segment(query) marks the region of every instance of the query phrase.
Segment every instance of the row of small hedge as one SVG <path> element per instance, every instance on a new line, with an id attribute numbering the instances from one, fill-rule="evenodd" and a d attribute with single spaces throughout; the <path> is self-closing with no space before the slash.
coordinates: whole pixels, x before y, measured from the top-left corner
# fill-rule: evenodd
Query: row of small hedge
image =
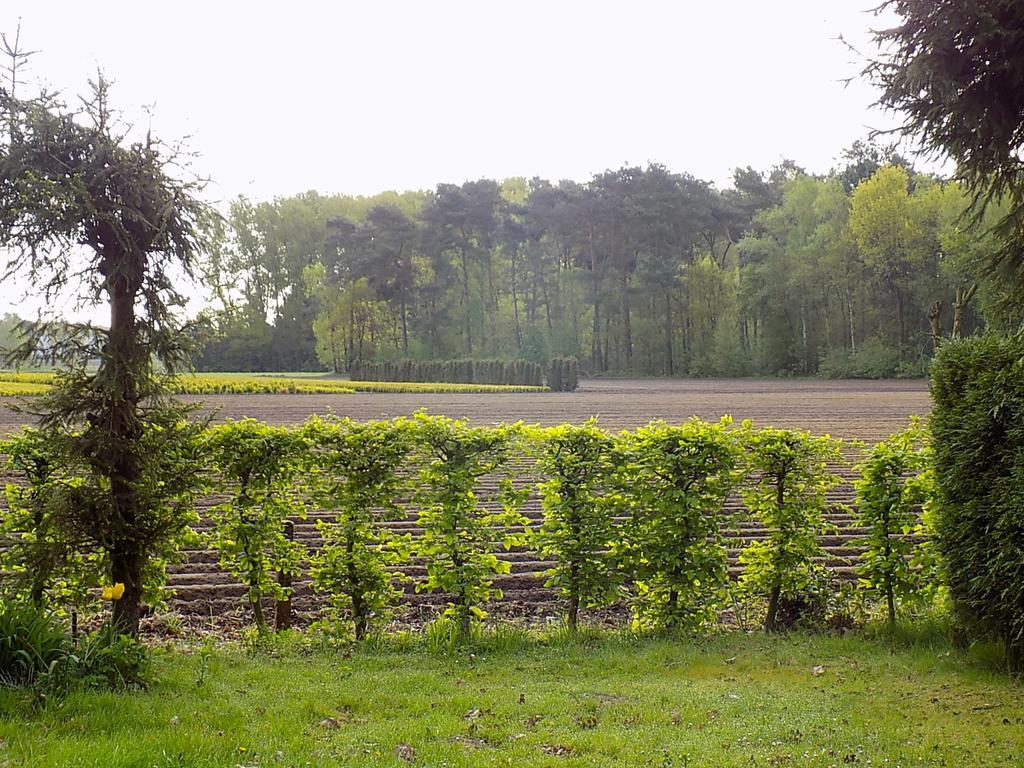
<path id="1" fill-rule="evenodd" d="M 481 360 L 467 359 L 420 361 L 407 359 L 395 361 L 356 360 L 349 366 L 350 374 L 353 380 L 368 381 L 413 382 L 432 382 L 532 386 L 546 386 L 555 391 L 573 391 L 578 387 L 579 367 L 575 358 L 555 358 L 550 361 L 547 371 L 538 363 L 523 359 L 511 360 Z"/>
<path id="2" fill-rule="evenodd" d="M 820 538 L 827 530 L 828 490 L 841 482 L 842 442 L 804 432 L 692 420 L 677 426 L 656 422 L 632 432 L 612 433 L 592 423 L 545 428 L 512 425 L 477 427 L 444 417 L 418 414 L 413 417 L 371 422 L 311 420 L 299 428 L 272 427 L 249 419 L 199 430 L 175 461 L 183 501 L 211 491 L 224 500 L 212 508 L 204 544 L 219 553 L 220 565 L 243 583 L 256 626 L 266 631 L 264 600 L 288 597 L 287 579 L 309 575 L 337 621 L 345 622 L 359 637 L 398 600 L 402 567 L 413 559 L 425 569 L 416 589 L 442 592 L 450 600 L 445 615 L 462 636 L 501 593 L 494 580 L 510 568 L 495 552 L 525 546 L 556 564 L 543 576 L 565 598 L 567 625 L 575 629 L 580 611 L 626 601 L 638 627 L 696 629 L 714 623 L 738 595 L 766 604 L 765 628 L 777 629 L 788 606 L 820 605 L 830 591 Z M 9 546 L 0 555 L 6 598 L 36 602 L 80 601 L 109 579 L 102 548 L 75 542 L 73 502 L 81 499 L 80 467 L 59 467 L 34 429 L 5 445 L 11 467 L 25 474 L 27 484 L 9 486 L 9 508 L 0 529 Z M 860 523 L 869 528 L 859 572 L 861 590 L 893 605 L 929 593 L 928 545 L 906 532 L 922 533 L 916 511 L 924 499 L 922 433 L 915 427 L 877 446 L 862 464 L 858 487 Z M 729 578 L 726 527 L 739 521 L 725 510 L 731 494 L 740 492 L 749 517 L 767 528 L 766 538 L 747 542 L 738 558 L 743 570 L 737 592 Z M 333 519 L 318 522 L 324 546 L 313 553 L 286 536 L 286 520 L 304 516 L 308 507 L 334 511 Z M 538 485 L 517 483 L 512 461 L 525 453 L 535 459 Z M 524 502 L 538 492 L 544 517 L 536 525 L 521 513 Z M 388 521 L 417 516 L 420 532 L 416 537 L 398 534 Z M 498 496 L 485 503 L 481 478 L 498 475 Z M 159 593 L 163 569 L 146 568 L 150 595 Z M 185 531 L 177 546 L 197 546 L 196 534 Z"/>

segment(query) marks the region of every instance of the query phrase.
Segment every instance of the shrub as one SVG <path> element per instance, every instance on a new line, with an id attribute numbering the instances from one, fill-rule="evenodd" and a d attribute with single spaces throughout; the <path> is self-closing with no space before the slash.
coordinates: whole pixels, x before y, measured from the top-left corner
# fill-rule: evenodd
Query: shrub
<path id="1" fill-rule="evenodd" d="M 419 413 L 414 416 L 416 443 L 426 459 L 414 497 L 418 505 L 422 536 L 415 543 L 414 552 L 424 559 L 427 574 L 425 582 L 417 587 L 448 592 L 453 599 L 444 615 L 454 619 L 461 637 L 468 637 L 473 619 L 481 619 L 486 615 L 482 606 L 503 594 L 493 586 L 494 575 L 510 572 L 510 565 L 496 556 L 495 551 L 500 547 L 510 548 L 525 542 L 523 529 L 529 522 L 519 512 L 526 494 L 515 490 L 507 477 L 500 481 L 500 509 L 493 510 L 484 505 L 475 493 L 481 477 L 496 472 L 506 463 L 520 433 L 519 426 L 471 427 L 464 421 Z"/>
<path id="2" fill-rule="evenodd" d="M 65 602 L 82 603 L 89 587 L 96 585 L 98 576 L 78 547 L 75 539 L 62 524 L 56 506 L 59 502 L 61 484 L 69 481 L 66 464 L 58 454 L 60 450 L 39 430 L 27 428 L 18 435 L 0 445 L 0 449 L 7 457 L 7 469 L 22 476 L 24 483 L 8 483 L 6 487 L 7 512 L 0 520 L 0 571 L 4 576 L 0 586 L 0 595 L 5 599 L 25 599 L 37 605 Z"/>
<path id="3" fill-rule="evenodd" d="M 930 475 L 927 471 L 930 463 L 929 449 L 925 442 L 926 433 L 916 418 L 908 428 L 875 445 L 858 468 L 861 477 L 855 481 L 858 524 L 870 530 L 861 543 L 865 548 L 857 570 L 859 587 L 868 593 L 884 598 L 890 624 L 896 625 L 896 599 L 911 601 L 919 599 L 927 590 L 928 581 L 934 570 L 923 566 L 921 547 L 912 537 L 920 538 L 925 533 L 919 511 L 929 500 Z"/>
<path id="4" fill-rule="evenodd" d="M 767 538 L 747 545 L 739 555 L 744 569 L 740 584 L 749 592 L 767 596 L 768 602 L 764 626 L 766 631 L 774 631 L 779 628 L 780 599 L 801 601 L 808 591 L 814 592 L 825 573 L 822 561 L 824 554 L 817 537 L 826 530 L 827 491 L 842 482 L 842 478 L 828 469 L 828 463 L 840 460 L 841 443 L 827 436 L 817 437 L 803 431 L 768 428 L 755 430 L 749 422 L 744 422 L 744 445 L 753 476 L 741 493 L 750 513 L 768 528 Z"/>
<path id="5" fill-rule="evenodd" d="M 870 338 L 863 341 L 853 353 L 847 350 L 832 350 L 820 363 L 819 374 L 825 377 L 838 378 L 878 379 L 895 377 L 902 370 L 898 352 L 877 338 Z M 917 374 L 923 376 L 923 371 Z"/>
<path id="6" fill-rule="evenodd" d="M 292 482 L 308 464 L 308 449 L 300 433 L 286 428 L 270 427 L 249 419 L 213 427 L 207 433 L 205 445 L 215 477 L 215 489 L 230 499 L 211 508 L 210 543 L 220 554 L 220 566 L 244 583 L 255 623 L 260 633 L 266 633 L 268 626 L 262 603 L 265 598 L 284 599 L 290 595 L 291 589 L 280 585 L 275 575 L 299 576 L 304 547 L 285 536 L 285 521 L 292 516 L 304 516 L 304 507 Z"/>
<path id="7" fill-rule="evenodd" d="M 694 418 L 679 427 L 657 422 L 622 436 L 619 441 L 622 465 L 619 475 L 620 497 L 629 516 L 620 553 L 635 581 L 636 597 L 634 604 L 635 624 L 692 630 L 715 620 L 726 593 L 728 560 L 721 531 L 723 505 L 742 475 L 737 469 L 739 454 L 736 438 L 726 429 L 732 420 L 725 418 L 713 425 Z"/>
<path id="8" fill-rule="evenodd" d="M 0 605 L 0 686 L 16 687 L 33 685 L 43 676 L 47 675 L 66 655 L 70 646 L 70 638 L 53 613 L 39 606 L 28 603 L 4 600 Z"/>
<path id="9" fill-rule="evenodd" d="M 399 473 L 412 448 L 409 422 L 403 418 L 390 421 L 359 423 L 346 419 L 335 423 L 314 419 L 307 422 L 304 432 L 313 446 L 315 471 L 312 483 L 312 501 L 335 512 L 332 521 L 318 521 L 317 526 L 323 536 L 323 548 L 312 558 L 311 573 L 315 590 L 328 594 L 332 610 L 351 619 L 357 641 L 364 637 L 370 620 L 391 605 L 399 594 L 394 584 L 395 576 L 389 568 L 408 558 L 409 536 L 398 536 L 379 524 L 405 512 L 394 500 L 404 490 L 405 482 Z"/>
<path id="10" fill-rule="evenodd" d="M 577 630 L 580 609 L 607 605 L 615 599 L 619 578 L 610 551 L 614 537 L 614 527 L 608 494 L 609 481 L 614 469 L 612 437 L 592 420 L 581 426 L 565 425 L 539 430 L 532 436 L 539 470 L 546 479 L 539 484 L 544 517 L 534 539 L 540 555 L 556 560 L 556 565 L 544 573 L 546 586 L 556 588 L 568 600 L 567 623 L 571 633 Z"/>
<path id="11" fill-rule="evenodd" d="M 67 659 L 67 671 L 70 677 L 89 687 L 111 690 L 145 687 L 151 678 L 150 656 L 145 646 L 136 639 L 120 632 L 114 624 L 107 622 L 97 630 L 84 636 Z"/>
<path id="12" fill-rule="evenodd" d="M 991 335 L 943 343 L 932 369 L 932 393 L 935 406 L 930 420 L 935 470 L 935 502 L 937 542 L 943 559 L 955 613 L 974 634 L 999 636 L 1005 642 L 1009 663 L 1016 669 L 1024 668 L 1024 544 L 1024 337 L 1002 338 Z"/>

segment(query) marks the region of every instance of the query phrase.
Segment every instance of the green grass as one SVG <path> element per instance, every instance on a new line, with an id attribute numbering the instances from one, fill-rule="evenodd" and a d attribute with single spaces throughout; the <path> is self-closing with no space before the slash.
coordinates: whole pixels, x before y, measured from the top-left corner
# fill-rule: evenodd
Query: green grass
<path id="1" fill-rule="evenodd" d="M 240 650 L 218 650 L 205 665 L 200 652 L 160 652 L 156 664 L 160 680 L 148 691 L 124 695 L 80 692 L 38 709 L 27 708 L 20 694 L 0 692 L 0 766 L 408 766 L 395 752 L 404 744 L 420 766 L 801 766 L 1024 766 L 1024 690 L 977 657 L 957 654 L 944 642 L 801 636 L 771 638 L 734 633 L 702 641 L 596 639 L 587 645 L 522 643 L 510 635 L 494 646 L 454 655 L 431 654 L 417 645 L 390 640 L 349 653 L 324 651 L 255 657 Z"/>

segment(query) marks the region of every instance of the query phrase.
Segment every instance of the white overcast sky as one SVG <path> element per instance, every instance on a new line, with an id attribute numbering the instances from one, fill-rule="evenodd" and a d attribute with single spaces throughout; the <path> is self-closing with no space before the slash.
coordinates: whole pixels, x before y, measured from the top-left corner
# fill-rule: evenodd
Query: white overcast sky
<path id="1" fill-rule="evenodd" d="M 243 194 L 262 199 L 309 190 L 365 195 L 386 189 L 432 188 L 437 182 L 520 175 L 584 180 L 607 168 L 654 160 L 725 186 L 735 166 L 766 168 L 787 157 L 815 172 L 828 170 L 843 147 L 891 120 L 869 108 L 876 94 L 865 83 L 842 84 L 862 66 L 837 37 L 869 51 L 869 29 L 885 24 L 868 11 L 877 0 L 739 0 L 655 2 L 497 1 L 365 2 L 60 2 L 7 0 L 0 11 L 0 30 L 11 32 L 21 18 L 23 43 L 38 50 L 30 74 L 73 95 L 98 66 L 116 81 L 115 102 L 127 110 L 152 104 L 154 132 L 167 137 L 190 136 L 190 146 L 201 154 L 195 168 L 213 179 L 220 199 Z"/>
<path id="2" fill-rule="evenodd" d="M 327 193 L 370 194 L 387 189 L 415 189 L 482 177 L 535 176 L 584 180 L 604 169 L 655 161 L 727 187 L 733 167 L 750 165 L 763 170 L 788 157 L 812 172 L 827 172 L 845 146 L 894 120 L 870 108 L 876 93 L 862 81 L 844 85 L 863 65 L 839 38 L 870 52 L 870 30 L 888 23 L 869 12 L 877 0 L 705 0 L 590 2 L 560 0 L 385 2 L 191 2 L 63 2 L 8 0 L 0 6 L 0 30 L 12 34 L 20 19 L 23 45 L 41 51 L 33 58 L 29 77 L 74 95 L 98 66 L 115 81 L 114 102 L 141 124 L 150 124 L 138 107 L 153 106 L 153 133 L 167 139 L 189 136 L 189 146 L 199 153 L 194 170 L 212 179 L 211 198 L 221 202 L 242 194 L 263 200 L 313 189 Z"/>

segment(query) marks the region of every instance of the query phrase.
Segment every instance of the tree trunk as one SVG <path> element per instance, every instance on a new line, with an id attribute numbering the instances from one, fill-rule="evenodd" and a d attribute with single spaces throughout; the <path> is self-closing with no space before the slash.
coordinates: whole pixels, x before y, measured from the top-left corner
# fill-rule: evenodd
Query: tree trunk
<path id="1" fill-rule="evenodd" d="M 850 350 L 852 354 L 856 352 L 855 330 L 855 326 L 852 293 L 847 285 L 845 292 L 846 294 L 848 315 Z"/>
<path id="2" fill-rule="evenodd" d="M 472 356 L 473 351 L 472 330 L 472 321 L 470 301 L 470 293 L 468 267 L 468 256 L 464 245 L 460 250 L 460 260 L 462 272 L 462 301 L 464 308 L 464 334 L 465 348 L 467 355 Z"/>
<path id="3" fill-rule="evenodd" d="M 292 625 L 292 605 L 290 595 L 290 589 L 292 585 L 292 578 L 290 574 L 283 572 L 278 572 L 278 583 L 287 596 L 277 602 L 275 608 L 275 630 L 279 631 L 290 629 Z M 294 540 L 294 523 L 287 519 L 284 523 L 284 535 L 290 541 Z"/>
<path id="4" fill-rule="evenodd" d="M 808 336 L 806 310 L 806 302 L 801 301 L 800 306 L 801 330 L 802 358 L 802 373 L 809 373 L 809 357 Z"/>
<path id="5" fill-rule="evenodd" d="M 667 374 L 672 377 L 675 371 L 674 366 L 673 343 L 673 322 L 671 300 L 671 294 L 665 293 L 665 346 Z"/>
<path id="6" fill-rule="evenodd" d="M 109 480 L 114 520 L 110 550 L 112 581 L 124 584 L 124 594 L 113 605 L 113 621 L 122 633 L 138 636 L 142 590 L 142 573 L 146 553 L 139 551 L 135 530 L 139 503 L 136 485 L 140 476 L 138 401 L 135 369 L 146 363 L 146 351 L 139 348 L 135 309 L 137 285 L 129 283 L 129 278 L 115 273 L 108 279 L 107 290 L 110 297 L 111 317 L 109 336 L 110 355 L 105 363 L 112 369 L 113 391 L 107 414 L 109 444 L 100 448 L 108 454 L 92 458 Z M 120 262 L 128 260 L 122 254 Z"/>
<path id="7" fill-rule="evenodd" d="M 407 358 L 409 354 L 408 320 L 407 315 L 407 306 L 404 292 L 400 299 L 401 330 L 403 354 Z"/>
<path id="8" fill-rule="evenodd" d="M 954 307 L 954 318 L 952 332 L 952 337 L 957 339 L 962 337 L 962 330 L 963 322 L 967 307 L 974 296 L 978 288 L 977 283 L 973 283 L 968 289 L 957 289 Z"/>
<path id="9" fill-rule="evenodd" d="M 368 621 L 363 594 L 360 588 L 358 575 L 354 558 L 355 538 L 353 529 L 349 528 L 346 532 L 345 545 L 347 556 L 347 568 L 351 602 L 352 606 L 352 617 L 354 628 L 354 636 L 357 641 L 362 640 L 365 635 Z"/>
<path id="10" fill-rule="evenodd" d="M 928 317 L 933 345 L 933 351 L 937 351 L 942 341 L 941 316 L 944 302 L 940 299 L 933 302 L 929 310 Z"/>
<path id="11" fill-rule="evenodd" d="M 770 592 L 764 628 L 766 632 L 774 632 L 778 630 L 777 615 L 778 607 L 781 591 L 780 586 L 774 585 Z"/>
<path id="12" fill-rule="evenodd" d="M 905 326 L 904 315 L 904 297 L 902 288 L 896 287 L 895 291 L 896 309 L 896 335 L 898 356 L 901 362 L 904 358 Z"/>
<path id="13" fill-rule="evenodd" d="M 632 344 L 631 311 L 629 296 L 629 285 L 628 272 L 623 268 L 621 284 L 621 309 L 623 320 L 623 343 L 625 358 L 625 366 L 626 370 L 631 370 L 632 366 L 632 357 L 633 353 Z"/>

